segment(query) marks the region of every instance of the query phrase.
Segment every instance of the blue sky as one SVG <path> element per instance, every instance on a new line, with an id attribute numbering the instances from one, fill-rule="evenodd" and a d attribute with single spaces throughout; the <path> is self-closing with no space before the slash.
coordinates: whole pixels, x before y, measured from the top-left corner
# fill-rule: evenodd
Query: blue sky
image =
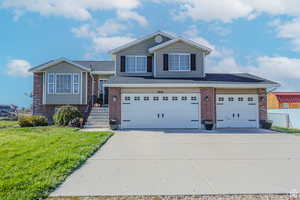
<path id="1" fill-rule="evenodd" d="M 16 104 L 22 106 L 27 106 L 31 103 L 31 99 L 23 94 L 32 92 L 32 75 L 26 71 L 29 68 L 55 58 L 64 57 L 74 60 L 110 60 L 107 51 L 132 40 L 159 30 L 166 31 L 211 46 L 214 50 L 207 60 L 207 71 L 212 72 L 248 72 L 280 82 L 283 86 L 277 91 L 299 91 L 300 87 L 298 83 L 300 76 L 300 2 L 296 0 L 160 0 L 79 0 L 75 1 L 67 0 L 1 0 L 0 5 L 1 40 L 0 47 L 0 79 L 1 91 L 0 104 Z"/>

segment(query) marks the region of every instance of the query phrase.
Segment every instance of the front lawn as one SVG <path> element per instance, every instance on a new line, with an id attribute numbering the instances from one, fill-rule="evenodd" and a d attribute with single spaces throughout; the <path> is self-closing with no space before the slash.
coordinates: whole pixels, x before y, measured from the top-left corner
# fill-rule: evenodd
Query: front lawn
<path id="1" fill-rule="evenodd" d="M 285 133 L 296 134 L 296 135 L 300 136 L 300 129 L 291 128 L 287 128 L 274 126 L 273 125 L 272 130 L 279 132 Z"/>
<path id="2" fill-rule="evenodd" d="M 0 128 L 13 127 L 18 126 L 18 122 L 16 121 L 10 121 L 4 120 L 0 120 Z"/>
<path id="3" fill-rule="evenodd" d="M 76 129 L 68 128 L 61 128 L 48 126 L 50 127 L 20 128 L 4 129 L 0 130 L 0 200 L 26 200 L 37 199 L 47 197 L 49 193 L 62 183 L 71 172 L 78 167 L 90 156 L 105 143 L 112 134 L 111 132 L 81 132 Z"/>

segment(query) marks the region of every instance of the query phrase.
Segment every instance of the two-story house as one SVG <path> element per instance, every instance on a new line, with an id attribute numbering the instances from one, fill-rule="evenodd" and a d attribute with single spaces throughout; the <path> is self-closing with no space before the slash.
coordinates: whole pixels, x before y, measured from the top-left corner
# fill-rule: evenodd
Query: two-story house
<path id="1" fill-rule="evenodd" d="M 216 128 L 258 128 L 261 120 L 267 120 L 267 104 L 266 89 L 280 86 L 278 83 L 246 73 L 229 74 L 215 73 L 206 73 L 205 59 L 213 50 L 206 46 L 184 38 L 178 37 L 159 31 L 110 51 L 113 61 L 72 61 L 65 59 L 54 60 L 30 69 L 34 74 L 34 87 L 33 110 L 34 114 L 45 115 L 50 119 L 59 105 L 75 105 L 83 112 L 94 105 L 97 97 L 101 97 L 101 103 L 109 109 L 98 110 L 94 107 L 88 119 L 106 118 L 117 120 L 123 129 L 150 128 L 202 128 L 203 120 L 212 120 Z M 104 125 L 104 120 L 97 120 L 89 125 L 99 126 Z"/>

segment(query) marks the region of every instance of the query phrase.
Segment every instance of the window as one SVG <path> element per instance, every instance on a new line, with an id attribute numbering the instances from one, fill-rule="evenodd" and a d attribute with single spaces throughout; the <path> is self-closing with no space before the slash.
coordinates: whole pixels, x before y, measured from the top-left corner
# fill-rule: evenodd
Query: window
<path id="1" fill-rule="evenodd" d="M 177 101 L 178 99 L 178 97 L 174 96 L 172 98 L 173 101 Z"/>
<path id="2" fill-rule="evenodd" d="M 224 101 L 224 97 L 219 97 L 218 100 L 219 102 L 223 102 Z"/>
<path id="3" fill-rule="evenodd" d="M 253 97 L 248 97 L 248 101 L 250 102 L 254 101 Z"/>
<path id="4" fill-rule="evenodd" d="M 234 101 L 234 98 L 233 97 L 229 97 L 228 100 L 229 101 Z"/>
<path id="5" fill-rule="evenodd" d="M 125 101 L 130 101 L 130 97 L 129 96 L 125 96 Z"/>
<path id="6" fill-rule="evenodd" d="M 164 101 L 168 101 L 168 97 L 166 96 L 164 96 L 163 99 Z"/>
<path id="7" fill-rule="evenodd" d="M 192 96 L 191 99 L 192 101 L 196 101 L 197 99 L 197 97 L 196 96 Z"/>
<path id="8" fill-rule="evenodd" d="M 48 93 L 50 94 L 54 94 L 55 92 L 55 74 L 53 73 L 49 73 L 48 76 Z"/>
<path id="9" fill-rule="evenodd" d="M 182 96 L 181 99 L 181 100 L 186 101 L 187 99 L 187 97 L 186 96 Z"/>
<path id="10" fill-rule="evenodd" d="M 56 93 L 72 93 L 72 75 L 70 74 L 56 74 Z"/>
<path id="11" fill-rule="evenodd" d="M 287 103 L 283 103 L 282 106 L 284 109 L 288 109 L 289 108 L 289 104 Z"/>
<path id="12" fill-rule="evenodd" d="M 169 71 L 189 71 L 191 70 L 190 61 L 190 55 L 188 54 L 170 54 L 169 57 Z"/>
<path id="13" fill-rule="evenodd" d="M 159 97 L 153 97 L 154 102 L 155 101 L 158 101 L 159 99 Z"/>
<path id="14" fill-rule="evenodd" d="M 238 97 L 238 101 L 242 102 L 244 100 L 243 97 Z"/>
<path id="15" fill-rule="evenodd" d="M 140 99 L 140 97 L 139 96 L 135 96 L 134 99 L 135 101 L 139 101 Z"/>
<path id="16" fill-rule="evenodd" d="M 73 74 L 73 93 L 75 94 L 79 94 L 79 87 L 80 79 L 79 81 L 80 77 L 79 74 Z"/>
<path id="17" fill-rule="evenodd" d="M 135 73 L 140 72 L 147 72 L 147 57 L 145 56 L 126 56 L 125 63 L 125 72 Z"/>
<path id="18" fill-rule="evenodd" d="M 149 97 L 147 96 L 145 96 L 144 99 L 144 101 L 149 101 Z"/>

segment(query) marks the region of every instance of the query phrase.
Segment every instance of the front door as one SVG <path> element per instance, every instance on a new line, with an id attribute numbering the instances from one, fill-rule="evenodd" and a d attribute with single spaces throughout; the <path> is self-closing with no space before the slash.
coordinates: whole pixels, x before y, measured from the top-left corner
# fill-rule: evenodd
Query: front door
<path id="1" fill-rule="evenodd" d="M 106 82 L 108 81 L 104 79 L 100 79 L 99 82 L 99 98 L 102 105 L 107 105 L 108 103 L 108 88 L 103 86 L 105 85 L 104 84 L 108 83 Z"/>

